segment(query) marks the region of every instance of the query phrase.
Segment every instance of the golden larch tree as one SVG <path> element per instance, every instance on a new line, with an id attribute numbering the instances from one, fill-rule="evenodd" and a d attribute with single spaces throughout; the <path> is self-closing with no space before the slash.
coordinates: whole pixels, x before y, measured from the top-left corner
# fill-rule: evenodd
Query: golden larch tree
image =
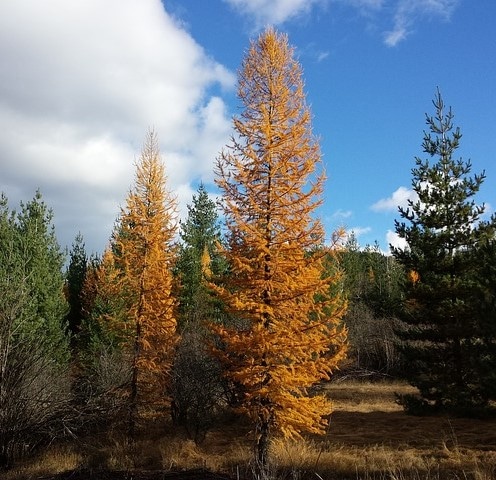
<path id="1" fill-rule="evenodd" d="M 175 257 L 173 244 L 176 231 L 176 202 L 166 187 L 165 170 L 161 158 L 156 134 L 151 130 L 147 136 L 139 159 L 136 164 L 135 184 L 128 194 L 125 206 L 121 212 L 113 243 L 115 262 L 121 272 L 119 283 L 121 293 L 125 296 L 127 304 L 127 319 L 125 326 L 129 333 L 132 363 L 132 374 L 130 398 L 130 418 L 129 431 L 131 438 L 134 434 L 135 422 L 139 406 L 144 405 L 150 406 L 160 404 L 164 399 L 176 341 L 176 327 L 175 302 L 172 292 L 172 268 Z"/>
<path id="2" fill-rule="evenodd" d="M 216 352 L 225 365 L 228 377 L 243 388 L 242 409 L 254 422 L 257 436 L 256 453 L 260 466 L 266 466 L 269 443 L 274 436 L 297 437 L 303 432 L 324 433 L 332 405 L 324 395 L 310 395 L 309 388 L 321 379 L 328 379 L 331 372 L 346 354 L 346 332 L 341 323 L 345 308 L 345 299 L 330 293 L 332 285 L 339 281 L 339 274 L 325 276 L 324 257 L 332 253 L 332 249 L 324 248 L 324 232 L 322 223 L 313 216 L 321 201 L 324 177 L 318 143 L 312 133 L 310 112 L 305 100 L 301 67 L 295 59 L 286 35 L 268 29 L 250 46 L 239 73 L 238 95 L 243 105 L 242 115 L 234 120 L 235 136 L 217 161 L 217 182 L 223 194 L 222 201 L 229 241 L 225 253 L 230 263 L 229 283 L 222 287 L 212 286 L 225 303 L 228 310 L 243 327 L 234 328 L 213 326 L 220 339 Z"/>

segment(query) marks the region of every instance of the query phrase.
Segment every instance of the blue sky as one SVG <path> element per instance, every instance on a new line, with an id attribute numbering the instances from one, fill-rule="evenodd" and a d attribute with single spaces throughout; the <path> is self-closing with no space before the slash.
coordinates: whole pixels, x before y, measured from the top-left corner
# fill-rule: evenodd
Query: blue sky
<path id="1" fill-rule="evenodd" d="M 33 2 L 26 0 L 3 0 L 0 5 L 0 190 L 7 194 L 13 208 L 39 188 L 54 211 L 59 243 L 69 246 L 77 232 L 82 231 L 89 251 L 102 251 L 109 237 L 114 219 L 133 180 L 133 161 L 139 153 L 146 130 L 152 125 L 158 134 L 170 185 L 178 197 L 180 216 L 200 180 L 214 192 L 212 168 L 216 155 L 229 138 L 232 115 L 239 111 L 235 91 L 236 73 L 248 44 L 267 24 L 287 33 L 303 69 L 308 101 L 312 108 L 314 133 L 319 137 L 328 178 L 321 214 L 329 236 L 339 225 L 355 231 L 362 246 L 377 240 L 384 251 L 392 240 L 397 206 L 408 198 L 415 155 L 424 157 L 421 148 L 426 113 L 434 113 L 431 101 L 438 86 L 447 105 L 451 105 L 463 134 L 459 156 L 472 160 L 474 174 L 485 169 L 487 177 L 479 196 L 491 213 L 496 206 L 496 120 L 496 29 L 496 2 L 492 0 L 171 0 L 84 0 Z"/>

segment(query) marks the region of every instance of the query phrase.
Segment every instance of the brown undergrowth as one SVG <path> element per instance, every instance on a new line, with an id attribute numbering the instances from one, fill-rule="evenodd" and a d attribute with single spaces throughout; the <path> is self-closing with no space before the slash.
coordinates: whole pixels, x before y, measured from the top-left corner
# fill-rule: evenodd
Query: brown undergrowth
<path id="1" fill-rule="evenodd" d="M 401 383 L 344 381 L 332 383 L 324 387 L 335 404 L 327 436 L 294 441 L 275 441 L 272 446 L 271 479 L 298 480 L 308 479 L 425 480 L 433 479 L 486 480 L 496 479 L 496 419 L 470 419 L 442 416 L 416 417 L 406 415 L 395 402 L 395 393 L 409 393 L 411 388 Z M 233 478 L 250 478 L 251 445 L 247 425 L 238 419 L 232 419 L 210 431 L 201 445 L 197 445 L 183 433 L 163 433 L 172 431 L 170 424 L 154 422 L 143 429 L 141 436 L 134 445 L 129 445 L 117 428 L 63 445 L 53 445 L 40 455 L 24 463 L 5 475 L 5 480 L 32 479 L 45 475 L 81 469 L 92 471 L 162 472 L 197 469 L 227 473 Z"/>

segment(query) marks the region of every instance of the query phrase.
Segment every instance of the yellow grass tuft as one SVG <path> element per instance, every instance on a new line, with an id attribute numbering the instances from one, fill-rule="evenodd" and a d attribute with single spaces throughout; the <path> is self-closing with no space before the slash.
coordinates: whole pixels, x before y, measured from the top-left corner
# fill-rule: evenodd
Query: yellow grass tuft
<path id="1" fill-rule="evenodd" d="M 54 475 L 74 470 L 80 467 L 83 462 L 83 455 L 73 450 L 72 446 L 55 446 L 49 448 L 35 457 L 28 462 L 23 462 L 10 471 L 3 473 L 2 480 L 15 480 L 19 478 L 33 478 L 44 475 Z"/>

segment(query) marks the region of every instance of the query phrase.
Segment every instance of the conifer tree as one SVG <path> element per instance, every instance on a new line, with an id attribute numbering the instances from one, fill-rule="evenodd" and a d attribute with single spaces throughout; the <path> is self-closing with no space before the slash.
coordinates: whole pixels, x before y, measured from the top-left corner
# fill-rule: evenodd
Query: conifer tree
<path id="1" fill-rule="evenodd" d="M 197 441 L 202 438 L 213 421 L 222 391 L 222 380 L 218 363 L 212 356 L 208 348 L 208 339 L 209 333 L 206 327 L 209 321 L 219 321 L 222 317 L 222 310 L 218 300 L 209 287 L 209 283 L 219 276 L 225 264 L 219 253 L 219 244 L 221 236 L 216 204 L 209 196 L 202 183 L 188 206 L 188 217 L 180 223 L 180 233 L 181 241 L 175 272 L 179 283 L 178 302 L 178 324 L 181 334 L 181 340 L 177 348 L 174 364 L 171 389 L 173 404 L 173 420 L 178 424 L 185 426 L 191 436 Z"/>
<path id="2" fill-rule="evenodd" d="M 70 385 L 68 371 L 69 350 L 64 319 L 67 305 L 63 293 L 64 282 L 62 270 L 63 256 L 57 243 L 52 223 L 52 214 L 38 191 L 32 201 L 21 203 L 20 214 L 9 211 L 6 196 L 0 196 L 0 469 L 9 466 L 16 457 L 61 433 L 62 419 L 69 420 Z"/>
<path id="3" fill-rule="evenodd" d="M 66 275 L 66 295 L 69 306 L 69 311 L 67 315 L 67 322 L 70 335 L 73 341 L 78 334 L 80 330 L 82 318 L 82 300 L 81 296 L 88 266 L 88 259 L 82 234 L 79 232 L 75 239 L 70 252 L 70 260 Z"/>
<path id="4" fill-rule="evenodd" d="M 20 254 L 23 259 L 29 294 L 31 298 L 29 309 L 25 309 L 24 314 L 29 320 L 25 322 L 24 334 L 39 343 L 43 338 L 49 353 L 53 356 L 55 361 L 65 364 L 69 358 L 67 328 L 65 316 L 68 310 L 68 305 L 64 295 L 64 278 L 63 267 L 65 258 L 56 238 L 52 212 L 44 202 L 41 194 L 38 190 L 33 199 L 26 203 L 21 203 L 21 210 L 17 216 L 16 225 L 20 240 L 19 246 Z"/>
<path id="5" fill-rule="evenodd" d="M 453 115 L 451 108 L 447 110 L 438 89 L 434 100 L 435 116 L 425 115 L 429 131 L 424 134 L 423 149 L 433 160 L 416 158 L 412 174 L 412 186 L 419 199 L 409 202 L 408 208 L 400 208 L 399 212 L 404 222 L 396 221 L 396 233 L 408 243 L 405 249 L 392 248 L 393 254 L 405 268 L 408 278 L 405 307 L 402 315 L 403 327 L 399 333 L 404 342 L 402 348 L 408 368 L 408 380 L 419 389 L 420 399 L 408 397 L 403 400 L 408 409 L 435 407 L 465 411 L 486 405 L 489 397 L 477 359 L 488 332 L 479 315 L 480 290 L 481 286 L 474 273 L 477 268 L 476 256 L 479 246 L 495 236 L 496 220 L 493 216 L 489 222 L 480 221 L 485 207 L 476 204 L 474 198 L 485 178 L 484 172 L 470 177 L 471 162 L 453 158 L 462 137 L 459 128 L 453 128 Z"/>
<path id="6" fill-rule="evenodd" d="M 80 296 L 81 300 L 82 323 L 79 335 L 79 342 L 83 355 L 90 364 L 94 362 L 103 350 L 109 349 L 114 350 L 129 342 L 128 314 L 128 300 L 120 285 L 122 273 L 116 265 L 115 256 L 111 249 L 107 247 L 101 258 L 95 257 L 90 258 Z"/>
<path id="7" fill-rule="evenodd" d="M 127 329 L 131 341 L 132 373 L 130 400 L 130 415 L 129 434 L 133 437 L 138 408 L 146 400 L 147 404 L 159 403 L 163 401 L 172 359 L 176 330 L 175 301 L 172 295 L 172 271 L 175 255 L 173 244 L 176 228 L 175 218 L 176 204 L 171 194 L 167 191 L 165 172 L 161 159 L 156 134 L 151 130 L 147 136 L 139 159 L 136 165 L 135 183 L 127 198 L 126 205 L 122 210 L 113 243 L 113 252 L 116 266 L 120 271 L 119 284 L 120 294 L 124 296 L 127 307 L 127 319 L 123 326 Z"/>
<path id="8" fill-rule="evenodd" d="M 348 368 L 363 370 L 380 374 L 390 374 L 394 370 L 399 370 L 400 360 L 396 347 L 396 338 L 394 332 L 395 318 L 402 298 L 403 276 L 403 270 L 394 257 L 383 254 L 376 243 L 372 246 L 368 245 L 361 249 L 353 233 L 346 243 L 340 255 L 340 264 L 344 273 L 344 283 L 343 287 L 348 299 L 348 309 L 344 319 L 348 329 L 348 338 L 350 346 Z"/>
<path id="9" fill-rule="evenodd" d="M 194 329 L 199 327 L 200 323 L 210 315 L 214 315 L 215 306 L 214 299 L 209 293 L 208 280 L 212 275 L 219 275 L 223 267 L 221 258 L 218 251 L 218 245 L 221 239 L 220 226 L 215 202 L 210 199 L 204 186 L 200 184 L 197 194 L 193 196 L 192 204 L 188 206 L 188 215 L 185 221 L 180 223 L 180 237 L 182 241 L 180 246 L 176 272 L 180 279 L 179 310 L 179 320 L 182 329 L 190 324 Z"/>
<path id="10" fill-rule="evenodd" d="M 256 454 L 260 467 L 266 467 L 269 443 L 275 435 L 294 437 L 304 432 L 323 433 L 331 408 L 329 400 L 322 395 L 310 395 L 309 388 L 316 382 L 327 377 L 345 355 L 345 332 L 341 327 L 340 320 L 344 310 L 342 298 L 329 296 L 330 286 L 338 279 L 324 276 L 323 258 L 327 251 L 314 252 L 324 241 L 323 226 L 313 215 L 320 204 L 324 177 L 321 172 L 319 147 L 311 131 L 310 111 L 305 102 L 301 68 L 294 56 L 286 36 L 268 28 L 250 47 L 244 59 L 238 78 L 238 95 L 244 107 L 240 116 L 234 120 L 235 136 L 220 157 L 217 164 L 217 181 L 223 195 L 223 207 L 228 235 L 228 246 L 225 252 L 230 268 L 229 282 L 223 287 L 214 287 L 230 313 L 238 319 L 239 328 L 215 327 L 221 345 L 216 351 L 225 366 L 227 377 L 243 388 L 242 409 L 253 422 L 256 432 Z"/>

